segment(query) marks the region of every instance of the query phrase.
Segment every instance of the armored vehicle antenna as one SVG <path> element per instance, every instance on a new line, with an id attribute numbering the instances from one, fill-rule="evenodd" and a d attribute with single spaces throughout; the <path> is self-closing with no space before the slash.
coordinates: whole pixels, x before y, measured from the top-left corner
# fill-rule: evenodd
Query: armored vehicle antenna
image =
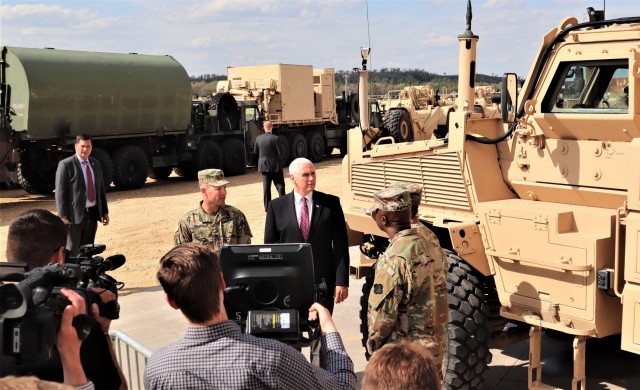
<path id="1" fill-rule="evenodd" d="M 457 101 L 458 109 L 465 111 L 473 111 L 473 107 L 475 98 L 475 83 L 476 61 L 476 45 L 479 37 L 471 32 L 472 9 L 470 0 L 467 1 L 466 25 L 466 29 L 464 33 L 458 36 L 460 44 L 459 59 L 460 57 L 459 68 L 458 99 Z"/>

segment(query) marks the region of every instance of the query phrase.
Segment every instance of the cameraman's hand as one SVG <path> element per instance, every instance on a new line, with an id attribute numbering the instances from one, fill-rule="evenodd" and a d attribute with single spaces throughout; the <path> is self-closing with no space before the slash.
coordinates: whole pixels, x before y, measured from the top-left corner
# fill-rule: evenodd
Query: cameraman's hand
<path id="1" fill-rule="evenodd" d="M 108 333 L 109 331 L 111 320 L 107 318 L 103 317 L 99 315 L 99 308 L 97 304 L 93 303 L 91 308 L 93 316 L 100 325 L 103 333 Z M 89 290 L 98 295 L 104 304 L 116 300 L 116 297 L 114 293 L 108 290 L 94 287 Z"/>
<path id="2" fill-rule="evenodd" d="M 63 368 L 64 383 L 73 386 L 86 383 L 87 379 L 84 373 L 80 360 L 80 352 L 81 342 L 76 329 L 73 325 L 73 318 L 78 315 L 85 314 L 86 310 L 85 300 L 77 293 L 64 287 L 59 293 L 70 301 L 72 305 L 67 305 L 63 311 L 59 330 L 57 334 L 56 343 L 60 355 Z"/>
<path id="3" fill-rule="evenodd" d="M 321 331 L 321 335 L 333 332 L 337 332 L 337 329 L 334 323 L 330 313 L 327 308 L 318 303 L 314 303 L 309 310 L 308 321 L 314 321 L 318 320 L 320 325 Z"/>

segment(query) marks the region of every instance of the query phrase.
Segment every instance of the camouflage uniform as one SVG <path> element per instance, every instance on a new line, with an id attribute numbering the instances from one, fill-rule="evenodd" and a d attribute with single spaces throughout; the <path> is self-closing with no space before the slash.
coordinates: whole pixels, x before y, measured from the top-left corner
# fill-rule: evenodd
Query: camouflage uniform
<path id="1" fill-rule="evenodd" d="M 218 251 L 223 243 L 232 244 L 250 244 L 252 235 L 249 225 L 244 214 L 235 207 L 227 205 L 222 206 L 215 214 L 208 214 L 202 209 L 202 200 L 199 207 L 186 213 L 179 222 L 174 237 L 176 246 L 186 242 L 196 242 L 211 245 L 215 251 Z"/>
<path id="2" fill-rule="evenodd" d="M 386 251 L 378 260 L 368 303 L 368 317 L 369 331 L 367 349 L 369 353 L 373 353 L 387 343 L 399 342 L 408 339 L 417 341 L 431 352 L 441 368 L 445 345 L 445 330 L 441 315 L 448 310 L 446 298 L 446 273 L 442 265 L 444 260 L 440 249 L 426 242 L 414 228 L 399 231 L 392 239 Z M 408 208 L 409 200 L 407 192 L 396 189 L 376 192 L 376 202 L 382 202 L 375 207 L 389 211 L 397 211 Z M 406 193 L 406 206 L 402 204 L 405 200 L 388 200 L 393 191 Z M 438 298 L 444 286 L 444 300 Z"/>
<path id="3" fill-rule="evenodd" d="M 446 325 L 448 321 L 448 292 L 446 282 L 446 277 L 448 270 L 447 255 L 441 247 L 437 237 L 432 231 L 419 221 L 415 221 L 411 226 L 416 229 L 418 234 L 422 236 L 429 244 L 429 248 L 434 259 L 439 260 L 434 267 L 434 271 L 436 275 L 444 274 L 444 281 L 436 285 L 436 291 L 437 324 L 442 331 L 446 333 Z M 401 188 L 408 191 L 411 201 L 412 211 L 417 209 L 421 201 L 422 189 L 420 185 L 412 183 L 395 182 L 390 184 L 390 188 Z"/>
<path id="4" fill-rule="evenodd" d="M 241 211 L 234 207 L 227 205 L 222 205 L 216 213 L 207 213 L 202 207 L 203 201 L 201 201 L 199 207 L 190 211 L 180 220 L 174 236 L 175 244 L 179 245 L 187 242 L 196 242 L 211 245 L 215 251 L 219 251 L 222 244 L 250 244 L 252 234 L 245 216 Z M 223 171 L 219 169 L 206 169 L 198 172 L 199 186 L 210 185 L 215 187 L 224 186 L 230 183 L 225 180 Z"/>

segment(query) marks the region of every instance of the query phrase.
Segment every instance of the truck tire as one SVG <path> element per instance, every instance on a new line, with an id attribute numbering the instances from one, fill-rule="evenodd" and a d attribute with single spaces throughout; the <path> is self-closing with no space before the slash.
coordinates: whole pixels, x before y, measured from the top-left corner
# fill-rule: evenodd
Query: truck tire
<path id="1" fill-rule="evenodd" d="M 222 164 L 224 173 L 229 176 L 238 175 L 243 175 L 246 171 L 246 161 L 244 144 L 241 140 L 234 138 L 226 140 L 222 144 L 222 154 L 223 164 Z"/>
<path id="2" fill-rule="evenodd" d="M 146 181 L 148 173 L 148 161 L 144 152 L 139 146 L 133 145 L 124 145 L 115 150 L 113 154 L 113 181 L 116 188 L 123 190 L 137 189 L 142 187 Z"/>
<path id="3" fill-rule="evenodd" d="M 22 161 L 17 164 L 17 178 L 20 185 L 25 191 L 31 194 L 49 194 L 55 189 L 55 170 L 47 169 L 39 169 L 32 166 L 32 162 L 29 158 L 25 158 L 26 152 L 22 157 Z"/>
<path id="4" fill-rule="evenodd" d="M 278 134 L 277 146 L 282 166 L 285 166 L 290 161 L 289 156 L 289 144 L 287 139 L 284 135 L 280 134 L 279 136 Z"/>
<path id="5" fill-rule="evenodd" d="M 239 129 L 239 119 L 240 115 L 238 105 L 234 97 L 228 93 L 218 93 L 211 99 L 211 109 L 216 111 L 220 132 L 228 132 Z"/>
<path id="6" fill-rule="evenodd" d="M 351 95 L 350 103 L 350 107 L 351 121 L 354 122 L 360 122 L 359 103 L 359 97 L 357 93 L 355 93 Z"/>
<path id="7" fill-rule="evenodd" d="M 459 257 L 452 253 L 448 253 L 447 258 L 448 264 L 447 283 L 449 303 L 449 318 L 447 326 L 447 346 L 443 364 L 444 374 L 443 386 L 448 389 L 475 389 L 482 388 L 484 382 L 483 375 L 491 361 L 490 344 L 491 329 L 490 312 L 489 308 L 485 301 L 486 286 L 482 281 L 484 277 L 471 268 Z"/>
<path id="8" fill-rule="evenodd" d="M 289 158 L 292 160 L 302 157 L 307 158 L 308 149 L 307 142 L 305 138 L 301 133 L 296 132 L 291 135 L 289 146 L 290 149 L 289 154 Z"/>
<path id="9" fill-rule="evenodd" d="M 398 110 L 390 110 L 384 121 L 384 126 L 394 138 L 396 142 L 407 142 L 413 140 L 413 131 L 411 121 L 408 112 L 399 108 Z"/>
<path id="10" fill-rule="evenodd" d="M 92 157 L 99 161 L 106 190 L 110 190 L 110 185 L 113 179 L 113 163 L 111 158 L 105 150 L 101 148 L 93 148 L 90 155 Z"/>
<path id="11" fill-rule="evenodd" d="M 308 154 L 308 158 L 313 162 L 317 162 L 322 161 L 325 150 L 325 143 L 324 138 L 321 133 L 317 131 L 313 131 L 307 135 Z"/>
<path id="12" fill-rule="evenodd" d="M 212 169 L 210 168 L 222 169 L 223 162 L 222 159 L 222 153 L 219 145 L 213 140 L 208 139 L 200 142 L 198 148 L 190 161 L 181 163 L 179 167 L 176 171 L 179 175 L 189 179 L 196 179 L 198 171 L 205 169 Z"/>
<path id="13" fill-rule="evenodd" d="M 168 178 L 172 172 L 173 171 L 173 167 L 169 166 L 162 166 L 164 167 L 160 167 L 150 168 L 149 170 L 148 177 L 152 179 L 159 180 L 164 180 Z"/>

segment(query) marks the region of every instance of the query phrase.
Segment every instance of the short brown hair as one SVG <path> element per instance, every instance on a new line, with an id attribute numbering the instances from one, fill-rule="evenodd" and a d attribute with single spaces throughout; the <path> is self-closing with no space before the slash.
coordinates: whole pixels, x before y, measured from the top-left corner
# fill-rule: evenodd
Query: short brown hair
<path id="1" fill-rule="evenodd" d="M 7 242 L 6 257 L 9 262 L 20 262 L 27 263 L 29 270 L 45 266 L 49 263 L 54 253 L 66 245 L 68 227 L 63 222 L 60 218 L 49 211 L 41 209 L 34 209 L 25 212 L 18 216 L 10 225 L 7 238 Z"/>
<path id="2" fill-rule="evenodd" d="M 398 344 L 387 344 L 373 354 L 365 370 L 362 384 L 362 388 L 366 390 L 403 390 L 407 389 L 436 390 L 441 388 L 440 372 L 431 353 L 418 343 L 403 342 Z"/>
<path id="3" fill-rule="evenodd" d="M 77 144 L 81 141 L 92 141 L 92 139 L 91 135 L 87 134 L 78 134 L 80 135 L 76 135 L 75 144 Z"/>
<path id="4" fill-rule="evenodd" d="M 219 293 L 221 288 L 221 271 L 218 256 L 211 247 L 196 243 L 185 243 L 171 249 L 160 259 L 160 267 L 157 273 L 157 277 L 169 299 L 174 302 L 188 319 L 194 323 L 204 323 L 211 319 L 220 309 Z"/>

